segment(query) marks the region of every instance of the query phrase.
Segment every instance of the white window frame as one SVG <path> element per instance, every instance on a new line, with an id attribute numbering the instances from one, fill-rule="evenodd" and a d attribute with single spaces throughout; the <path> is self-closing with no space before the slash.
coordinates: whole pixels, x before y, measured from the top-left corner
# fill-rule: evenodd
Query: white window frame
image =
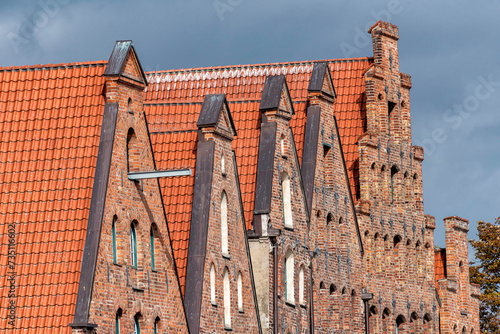
<path id="1" fill-rule="evenodd" d="M 210 285 L 211 299 L 211 303 L 212 305 L 216 305 L 216 300 L 215 281 L 215 268 L 213 264 L 212 263 L 210 270 Z"/>
<path id="2" fill-rule="evenodd" d="M 225 191 L 223 191 L 221 197 L 221 203 L 220 207 L 221 215 L 221 242 L 222 254 L 227 256 L 229 255 L 228 242 L 229 244 L 228 217 L 228 210 L 227 195 Z"/>
<path id="3" fill-rule="evenodd" d="M 231 307 L 230 303 L 231 299 L 230 294 L 230 286 L 229 273 L 227 268 L 224 269 L 223 280 L 224 294 L 223 298 L 224 310 L 224 327 L 228 329 L 232 328 L 231 327 Z"/>
<path id="4" fill-rule="evenodd" d="M 281 178 L 282 193 L 283 211 L 284 226 L 287 228 L 293 229 L 293 219 L 291 199 L 291 184 L 289 175 L 285 172 L 283 172 Z"/>
<path id="5" fill-rule="evenodd" d="M 294 303 L 295 301 L 294 296 L 295 298 L 294 291 L 294 256 L 292 250 L 289 249 L 286 254 L 285 257 L 285 289 L 286 287 L 285 296 L 285 300 L 290 303 Z"/>
<path id="6" fill-rule="evenodd" d="M 238 296 L 238 308 L 241 313 L 243 311 L 243 307 L 242 290 L 242 276 L 240 271 L 238 274 L 237 280 L 237 284 L 238 292 L 237 290 Z"/>
<path id="7" fill-rule="evenodd" d="M 301 266 L 299 272 L 299 302 L 301 305 L 305 305 L 304 295 L 304 266 Z"/>

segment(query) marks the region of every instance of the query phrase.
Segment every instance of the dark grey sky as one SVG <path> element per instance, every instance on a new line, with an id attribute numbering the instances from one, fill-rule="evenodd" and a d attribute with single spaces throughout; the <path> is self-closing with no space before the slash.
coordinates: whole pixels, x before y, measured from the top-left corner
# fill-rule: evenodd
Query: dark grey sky
<path id="1" fill-rule="evenodd" d="M 500 213 L 500 117 L 498 113 L 500 102 L 500 2 L 493 0 L 470 1 L 462 0 L 386 0 L 382 1 L 314 0 L 155 0 L 151 1 L 111 0 L 40 0 L 12 1 L 2 0 L 0 4 L 0 66 L 24 65 L 108 59 L 116 39 L 132 39 L 145 70 L 184 68 L 206 66 L 372 56 L 372 47 L 365 30 L 379 18 L 400 26 L 399 50 L 401 71 L 412 75 L 411 106 L 412 112 L 413 144 L 425 147 L 424 176 L 424 204 L 426 213 L 434 215 L 437 221 L 436 244 L 444 248 L 443 217 L 456 214 L 471 221 L 470 237 L 475 237 L 477 220 L 493 221 Z"/>

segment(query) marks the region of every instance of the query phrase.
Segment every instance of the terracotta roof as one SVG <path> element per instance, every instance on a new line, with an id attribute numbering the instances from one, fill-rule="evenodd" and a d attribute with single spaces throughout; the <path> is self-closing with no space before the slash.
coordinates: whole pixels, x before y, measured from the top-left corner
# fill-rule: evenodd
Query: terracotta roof
<path id="1" fill-rule="evenodd" d="M 182 131 L 170 133 L 151 133 L 151 138 L 155 155 L 156 165 L 159 170 L 191 168 L 193 172 L 193 176 L 188 176 L 168 178 L 160 178 L 160 185 L 162 192 L 166 215 L 168 223 L 172 246 L 180 282 L 182 294 L 184 294 L 186 270 L 187 266 L 187 255 L 189 243 L 190 226 L 193 196 L 194 179 L 196 160 L 196 147 L 198 139 L 198 135 L 197 131 Z"/>
<path id="2" fill-rule="evenodd" d="M 176 70 L 147 73 L 149 85 L 146 90 L 144 102 L 158 169 L 195 168 L 197 133 L 196 124 L 205 95 L 225 93 L 238 134 L 233 143 L 237 158 L 245 216 L 248 230 L 252 228 L 260 126 L 260 116 L 259 107 L 266 76 L 271 75 L 285 74 L 296 112 L 290 123 L 293 130 L 299 157 L 301 160 L 306 118 L 309 82 L 314 62 L 284 63 Z M 328 60 L 338 98 L 334 104 L 340 130 L 344 152 L 354 195 L 356 194 L 355 163 L 358 158 L 357 140 L 364 132 L 365 113 L 364 96 L 364 70 L 373 62 L 371 58 Z M 163 179 L 160 182 L 178 271 L 182 289 L 184 291 L 194 177 Z"/>
<path id="3" fill-rule="evenodd" d="M 260 121 L 259 105 L 266 76 L 271 75 L 285 74 L 296 113 L 290 123 L 294 133 L 299 158 L 301 158 L 305 125 L 309 82 L 314 62 L 283 63 L 175 70 L 147 73 L 149 84 L 145 96 L 146 110 L 149 115 L 154 110 L 154 117 L 148 117 L 151 131 L 172 131 L 180 129 L 194 128 L 196 120 L 192 113 L 198 114 L 206 94 L 226 94 L 235 123 L 238 135 L 233 143 L 236 153 L 240 176 L 247 228 L 251 229 L 254 196 Z M 353 194 L 357 192 L 357 182 L 354 178 L 355 172 L 355 163 L 358 158 L 356 141 L 365 131 L 365 122 L 364 71 L 373 61 L 371 57 L 351 59 L 327 60 L 338 97 L 335 103 L 335 111 L 338 121 Z"/>
<path id="4" fill-rule="evenodd" d="M 80 268 L 90 204 L 95 166 L 97 157 L 104 100 L 102 95 L 104 82 L 103 75 L 106 62 L 96 62 L 0 68 L 0 197 L 0 299 L 8 301 L 10 269 L 7 258 L 9 238 L 7 232 L 10 224 L 15 224 L 16 257 L 15 262 L 16 288 L 15 293 L 16 313 L 15 332 L 72 333 L 68 325 L 73 319 L 80 274 Z M 13 328 L 7 324 L 8 302 L 0 303 L 0 328 Z"/>
<path id="5" fill-rule="evenodd" d="M 438 287 L 438 280 L 443 279 L 447 277 L 446 268 L 446 249 L 436 248 L 434 254 L 435 275 L 436 287 Z"/>

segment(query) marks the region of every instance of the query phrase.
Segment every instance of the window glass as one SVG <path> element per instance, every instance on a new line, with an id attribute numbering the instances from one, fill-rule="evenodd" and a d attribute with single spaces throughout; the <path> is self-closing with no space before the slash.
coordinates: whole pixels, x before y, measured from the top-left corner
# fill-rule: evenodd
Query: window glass
<path id="1" fill-rule="evenodd" d="M 135 224 L 133 223 L 132 222 L 130 229 L 130 248 L 131 266 L 133 267 L 137 267 L 137 241 Z"/>
<path id="2" fill-rule="evenodd" d="M 150 238 L 151 256 L 151 266 L 152 270 L 155 270 L 155 245 L 154 230 L 152 225 L 150 232 Z"/>
<path id="3" fill-rule="evenodd" d="M 227 255 L 228 253 L 229 255 L 228 248 L 228 222 L 227 217 L 228 213 L 227 202 L 227 197 L 226 192 L 222 192 L 221 201 L 221 235 L 222 253 Z"/>
<path id="4" fill-rule="evenodd" d="M 224 291 L 224 324 L 225 328 L 231 328 L 231 318 L 230 297 L 230 285 L 228 271 L 225 267 L 223 279 Z"/>

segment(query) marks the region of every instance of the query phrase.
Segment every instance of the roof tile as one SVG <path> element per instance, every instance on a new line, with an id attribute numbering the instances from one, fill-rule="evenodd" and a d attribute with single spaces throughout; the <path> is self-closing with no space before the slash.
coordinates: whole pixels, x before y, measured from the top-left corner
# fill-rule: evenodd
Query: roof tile
<path id="1" fill-rule="evenodd" d="M 6 259 L 8 239 L 6 232 L 10 223 L 16 223 L 16 271 L 17 319 L 15 332 L 57 333 L 70 333 L 69 323 L 73 317 L 79 278 L 79 273 L 98 148 L 104 100 L 101 94 L 104 83 L 102 76 L 106 62 L 81 63 L 0 68 L 0 133 L 0 185 L 1 191 L 0 216 L 0 262 L 0 286 L 6 286 L 9 272 Z M 0 305 L 0 318 L 6 319 L 6 303 Z M 7 289 L 0 291 L 2 298 L 6 298 Z M 0 324 L 1 328 L 8 328 L 4 319 Z M 81 100 L 69 98 L 71 92 Z"/>
<path id="2" fill-rule="evenodd" d="M 296 113 L 290 122 L 300 160 L 302 155 L 308 93 L 307 89 L 314 62 L 299 62 L 295 63 L 284 63 L 176 70 L 147 73 L 149 85 L 145 92 L 145 106 L 158 169 L 173 169 L 190 167 L 195 168 L 197 134 L 196 124 L 203 100 L 206 94 L 225 94 L 230 108 L 238 135 L 233 141 L 233 147 L 236 153 L 245 218 L 248 230 L 252 228 L 259 139 L 260 133 L 260 117 L 259 106 L 266 76 L 285 74 Z M 364 80 L 363 71 L 374 61 L 370 58 L 348 60 L 327 60 L 338 97 L 334 105 L 334 109 L 341 131 L 341 138 L 353 194 L 356 200 L 357 181 L 355 177 L 356 162 L 358 158 L 357 147 L 357 140 L 364 132 Z M 190 177 L 161 179 L 162 192 L 182 289 L 184 292 L 194 178 Z"/>

